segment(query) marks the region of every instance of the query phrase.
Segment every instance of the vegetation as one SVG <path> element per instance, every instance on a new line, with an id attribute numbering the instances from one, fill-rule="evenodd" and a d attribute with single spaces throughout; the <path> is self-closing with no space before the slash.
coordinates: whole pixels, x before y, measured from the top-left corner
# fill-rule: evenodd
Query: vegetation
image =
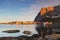
<path id="1" fill-rule="evenodd" d="M 60 23 L 60 17 L 56 18 L 50 18 L 46 17 L 42 20 L 46 21 L 56 23 Z"/>

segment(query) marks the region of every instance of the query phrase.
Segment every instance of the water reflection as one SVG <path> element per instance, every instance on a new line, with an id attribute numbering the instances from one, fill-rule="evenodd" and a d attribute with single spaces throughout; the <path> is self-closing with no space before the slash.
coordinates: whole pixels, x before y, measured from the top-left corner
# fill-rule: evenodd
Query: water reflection
<path id="1" fill-rule="evenodd" d="M 34 34 L 37 34 L 37 31 L 35 29 L 36 25 L 35 24 L 31 25 L 17 25 L 19 26 L 14 25 L 2 24 L 0 24 L 0 37 L 10 37 L 10 36 L 14 37 L 24 35 L 26 35 L 22 33 L 27 30 L 27 31 L 31 31 L 32 32 L 31 35 L 27 35 L 30 36 Z M 18 33 L 4 33 L 1 31 L 5 31 L 6 30 L 20 30 L 20 32 Z"/>
<path id="2" fill-rule="evenodd" d="M 50 22 L 45 24 L 43 21 L 41 24 L 37 24 L 36 27 L 36 29 L 40 36 L 44 38 L 44 36 L 49 35 L 53 34 L 52 33 L 52 27 L 50 23 Z"/>

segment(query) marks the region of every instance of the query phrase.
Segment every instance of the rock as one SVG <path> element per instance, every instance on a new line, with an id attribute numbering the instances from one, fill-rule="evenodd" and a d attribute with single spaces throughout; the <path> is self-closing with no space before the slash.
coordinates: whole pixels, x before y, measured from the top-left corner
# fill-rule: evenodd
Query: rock
<path id="1" fill-rule="evenodd" d="M 10 33 L 16 33 L 21 31 L 17 30 L 5 30 L 7 31 L 3 31 L 1 32 Z"/>
<path id="2" fill-rule="evenodd" d="M 41 8 L 41 12 L 40 10 L 41 14 L 40 13 L 41 16 L 45 15 L 46 11 L 47 13 L 47 9 L 45 8 Z"/>
<path id="3" fill-rule="evenodd" d="M 34 38 L 39 38 L 40 37 L 39 34 L 35 34 L 30 37 Z"/>
<path id="4" fill-rule="evenodd" d="M 50 21 L 55 20 L 55 22 L 59 19 L 60 20 L 60 5 L 57 6 L 52 6 L 53 7 L 41 8 L 40 12 L 38 13 L 38 15 L 35 17 L 35 20 L 34 20 L 35 22 L 46 22 L 47 20 L 50 20 Z M 51 19 L 53 19 L 51 20 Z M 56 19 L 56 20 L 55 19 Z"/>
<path id="5" fill-rule="evenodd" d="M 53 30 L 52 29 L 55 28 L 55 25 L 53 25 L 53 23 L 59 23 L 59 24 L 56 25 L 56 27 L 59 29 L 60 26 L 60 5 L 57 6 L 50 6 L 51 7 L 41 8 L 40 12 L 38 13 L 38 15 L 35 17 L 34 22 L 43 22 L 41 24 L 38 25 L 38 24 L 36 25 L 36 29 L 39 34 L 41 37 L 41 35 L 44 35 L 42 37 L 44 37 L 49 34 L 50 36 L 53 33 Z M 44 22 L 52 22 L 52 24 L 51 25 L 49 24 L 48 28 L 46 28 L 47 27 L 47 25 L 44 26 Z M 57 25 L 59 25 L 58 27 Z M 43 25 L 41 26 L 41 25 Z M 47 31 L 47 30 L 49 30 Z M 53 26 L 54 26 L 54 27 Z M 52 27 L 53 27 L 53 28 Z M 48 33 L 48 34 L 47 34 Z"/>
<path id="6" fill-rule="evenodd" d="M 25 31 L 22 33 L 30 35 L 32 33 L 29 31 Z"/>
<path id="7" fill-rule="evenodd" d="M 52 39 L 56 40 L 54 39 L 60 40 L 60 38 L 55 38 L 55 39 L 51 37 L 52 38 L 47 37 L 49 38 L 43 38 L 38 35 L 39 34 L 35 34 L 31 36 L 20 35 L 22 36 L 14 37 L 0 37 L 0 40 L 51 40 L 49 39 L 54 40 Z"/>

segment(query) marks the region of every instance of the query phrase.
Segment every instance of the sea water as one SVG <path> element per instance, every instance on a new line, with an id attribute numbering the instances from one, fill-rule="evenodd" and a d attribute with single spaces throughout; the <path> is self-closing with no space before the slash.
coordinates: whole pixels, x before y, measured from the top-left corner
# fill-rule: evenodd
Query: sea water
<path id="1" fill-rule="evenodd" d="M 37 26 L 35 24 L 29 25 L 18 25 L 6 24 L 0 24 L 0 37 L 15 37 L 23 35 L 27 35 L 22 32 L 27 31 L 31 31 L 31 32 L 30 36 L 34 34 L 37 34 L 37 32 L 35 28 Z M 16 29 L 21 31 L 17 33 L 8 33 L 2 31 L 11 30 L 17 30 Z"/>

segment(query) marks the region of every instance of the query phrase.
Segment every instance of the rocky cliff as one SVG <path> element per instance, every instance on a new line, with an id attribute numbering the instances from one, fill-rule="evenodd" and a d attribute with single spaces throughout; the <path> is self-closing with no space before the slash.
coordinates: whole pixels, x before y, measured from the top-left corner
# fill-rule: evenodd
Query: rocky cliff
<path id="1" fill-rule="evenodd" d="M 44 8 L 41 8 L 40 12 L 38 14 L 35 18 L 34 21 L 37 22 L 42 22 L 46 21 L 50 20 L 48 21 L 54 20 L 56 21 L 58 19 L 60 20 L 60 5 L 56 6 L 52 6 Z M 55 20 L 55 19 L 56 19 L 56 20 Z"/>

